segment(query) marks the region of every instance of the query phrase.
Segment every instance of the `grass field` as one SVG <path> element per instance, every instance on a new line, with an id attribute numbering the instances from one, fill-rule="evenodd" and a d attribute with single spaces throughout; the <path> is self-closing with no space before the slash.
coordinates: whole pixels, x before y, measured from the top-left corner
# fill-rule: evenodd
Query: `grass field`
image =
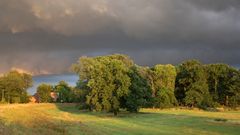
<path id="1" fill-rule="evenodd" d="M 196 110 L 160 110 L 144 109 L 138 114 L 121 113 L 118 117 L 114 117 L 112 114 L 80 111 L 72 104 L 28 104 L 24 105 L 0 105 L 0 135 L 114 135 L 112 134 L 126 135 L 130 134 L 137 135 L 183 135 L 181 134 L 189 135 L 193 134 L 200 135 L 240 135 L 240 111 L 222 112 L 207 112 Z"/>

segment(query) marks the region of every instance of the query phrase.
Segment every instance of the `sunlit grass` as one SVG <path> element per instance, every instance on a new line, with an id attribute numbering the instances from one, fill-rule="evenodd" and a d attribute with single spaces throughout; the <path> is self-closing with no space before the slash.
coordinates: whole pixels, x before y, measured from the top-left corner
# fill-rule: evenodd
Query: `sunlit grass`
<path id="1" fill-rule="evenodd" d="M 120 113 L 118 117 L 115 117 L 111 114 L 107 113 L 103 113 L 80 111 L 76 108 L 74 104 L 28 104 L 24 105 L 0 105 L 0 135 L 48 135 L 74 135 L 78 134 L 91 135 L 109 135 L 116 134 L 125 135 L 129 134 L 142 135 L 140 134 L 153 135 L 166 134 L 173 135 L 190 134 L 217 135 L 226 134 L 232 135 L 240 133 L 240 111 L 222 112 L 209 112 L 198 110 L 193 110 L 171 109 L 167 110 L 147 109 L 142 109 L 139 114 Z"/>

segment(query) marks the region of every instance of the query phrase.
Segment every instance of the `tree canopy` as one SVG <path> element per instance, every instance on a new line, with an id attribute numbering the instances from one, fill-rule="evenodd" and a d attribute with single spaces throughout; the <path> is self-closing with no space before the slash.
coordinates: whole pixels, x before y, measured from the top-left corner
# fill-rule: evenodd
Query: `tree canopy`
<path id="1" fill-rule="evenodd" d="M 53 87 L 51 85 L 47 84 L 42 84 L 38 86 L 37 89 L 37 94 L 39 98 L 39 102 L 42 103 L 47 103 L 52 101 L 51 94 L 52 90 L 53 92 Z"/>
<path id="2" fill-rule="evenodd" d="M 147 82 L 147 80 L 142 77 L 139 72 L 139 68 L 134 66 L 134 67 L 131 68 L 128 74 L 130 78 L 131 82 L 131 84 L 129 88 L 129 92 L 127 96 L 125 96 L 122 105 L 123 103 L 123 108 L 127 108 L 128 111 L 133 112 L 138 112 L 141 107 L 148 107 L 152 100 L 153 100 L 152 97 L 151 89 Z"/>
<path id="3" fill-rule="evenodd" d="M 54 91 L 55 92 L 58 94 L 57 102 L 66 102 L 70 103 L 68 102 L 73 102 L 74 99 L 73 92 L 72 88 L 69 86 L 68 85 L 65 81 L 61 81 L 55 86 Z"/>
<path id="4" fill-rule="evenodd" d="M 86 98 L 86 102 L 90 107 L 90 109 L 98 111 L 102 111 L 103 110 L 108 112 L 111 111 L 116 115 L 120 108 L 120 99 L 125 96 L 129 94 L 129 88 L 131 84 L 129 76 L 127 74 L 129 71 L 129 67 L 128 69 L 129 63 L 125 61 L 127 59 L 121 60 L 126 57 L 122 55 L 121 56 L 119 60 L 119 55 L 112 55 L 108 56 L 104 56 L 91 58 L 87 57 L 81 57 L 78 64 L 74 65 L 74 71 L 80 74 L 80 80 L 85 81 L 87 81 L 87 85 L 90 89 L 90 91 Z"/>
<path id="5" fill-rule="evenodd" d="M 178 73 L 176 81 L 176 91 L 175 91 L 177 99 L 183 104 L 189 106 L 193 106 L 195 107 L 203 105 L 204 102 L 212 99 L 204 99 L 207 98 L 211 98 L 209 95 L 207 80 L 207 75 L 202 64 L 198 61 L 194 60 L 190 60 L 190 61 L 183 62 L 179 67 L 178 65 Z"/>
<path id="6" fill-rule="evenodd" d="M 177 104 L 177 101 L 174 94 L 175 85 L 176 75 L 177 75 L 175 67 L 172 65 L 157 65 L 153 67 L 154 81 L 155 91 L 155 100 L 154 107 L 166 108 L 167 107 L 172 107 Z"/>
<path id="7" fill-rule="evenodd" d="M 27 89 L 31 87 L 33 83 L 32 76 L 28 74 L 22 73 L 20 73 L 16 71 L 12 71 L 6 74 L 1 77 L 0 78 L 0 82 L 1 98 L 1 102 L 3 103 L 7 102 L 8 103 L 25 103 L 29 102 L 29 97 L 27 91 Z"/>

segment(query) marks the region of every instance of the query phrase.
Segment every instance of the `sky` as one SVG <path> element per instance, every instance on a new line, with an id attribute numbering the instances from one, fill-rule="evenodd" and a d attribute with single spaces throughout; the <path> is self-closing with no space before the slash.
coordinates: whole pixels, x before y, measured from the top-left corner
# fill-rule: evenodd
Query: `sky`
<path id="1" fill-rule="evenodd" d="M 104 55 L 116 53 L 121 53 L 129 55 L 138 65 L 149 66 L 157 64 L 178 64 L 185 60 L 192 59 L 197 59 L 204 63 L 226 63 L 235 66 L 240 66 L 240 0 L 0 0 L 0 73 L 4 73 L 11 69 L 17 69 L 30 72 L 36 74 L 58 74 L 68 72 L 71 64 L 77 62 L 78 58 L 82 56 L 91 56 Z"/>

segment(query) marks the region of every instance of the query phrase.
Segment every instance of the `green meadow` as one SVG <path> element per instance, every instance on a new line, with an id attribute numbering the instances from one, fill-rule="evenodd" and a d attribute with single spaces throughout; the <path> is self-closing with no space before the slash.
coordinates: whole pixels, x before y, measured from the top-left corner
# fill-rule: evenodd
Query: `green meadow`
<path id="1" fill-rule="evenodd" d="M 138 114 L 122 112 L 117 116 L 115 116 L 111 113 L 80 111 L 75 104 L 17 104 L 15 105 L 0 105 L 0 135 L 130 135 L 183 135 L 181 134 L 190 135 L 238 135 L 240 132 L 240 111 L 212 112 L 208 112 L 196 109 L 195 110 L 179 109 L 166 109 L 162 110 L 152 109 L 142 109 Z"/>

